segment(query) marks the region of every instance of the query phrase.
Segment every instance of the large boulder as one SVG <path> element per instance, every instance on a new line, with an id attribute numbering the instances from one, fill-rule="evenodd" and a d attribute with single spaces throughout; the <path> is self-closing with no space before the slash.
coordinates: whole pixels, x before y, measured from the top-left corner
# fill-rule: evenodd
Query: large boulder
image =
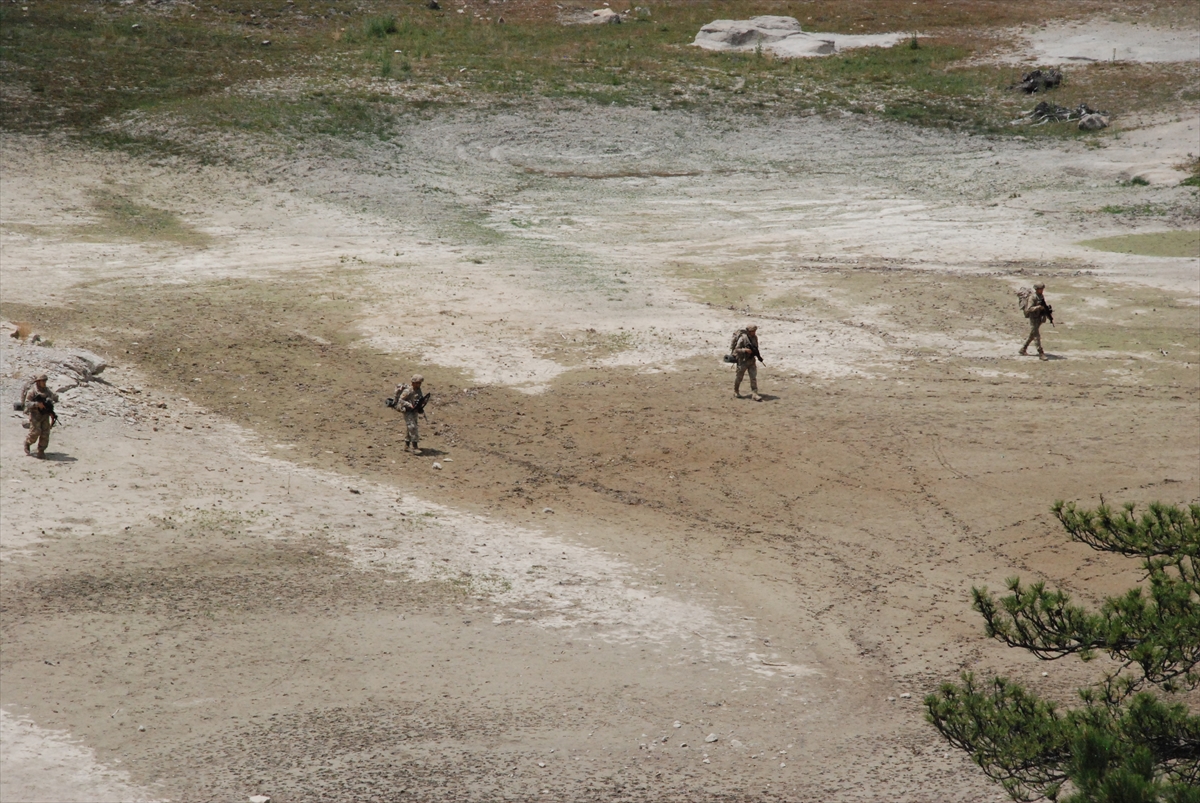
<path id="1" fill-rule="evenodd" d="M 693 44 L 708 49 L 720 50 L 739 49 L 751 49 L 760 45 L 773 43 L 802 32 L 800 24 L 795 18 L 782 16 L 760 16 L 745 20 L 717 20 L 702 27 Z"/>

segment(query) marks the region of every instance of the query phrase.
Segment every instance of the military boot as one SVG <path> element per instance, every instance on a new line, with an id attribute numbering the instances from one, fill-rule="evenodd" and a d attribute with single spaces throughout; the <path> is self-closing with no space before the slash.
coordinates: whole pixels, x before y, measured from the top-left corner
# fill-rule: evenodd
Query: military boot
<path id="1" fill-rule="evenodd" d="M 1044 361 L 1048 361 L 1049 357 L 1042 351 L 1038 351 L 1038 356 L 1039 360 Z"/>

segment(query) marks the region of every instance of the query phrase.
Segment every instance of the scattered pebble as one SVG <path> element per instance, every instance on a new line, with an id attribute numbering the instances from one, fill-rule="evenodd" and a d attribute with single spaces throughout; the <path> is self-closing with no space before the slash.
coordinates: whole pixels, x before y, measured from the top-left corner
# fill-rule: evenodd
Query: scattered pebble
<path id="1" fill-rule="evenodd" d="M 141 732 L 145 732 L 146 730 L 145 726 L 143 725 L 139 725 L 138 727 L 138 731 Z"/>
<path id="2" fill-rule="evenodd" d="M 546 766 L 545 762 L 538 762 L 538 766 L 541 768 L 545 768 Z"/>
<path id="3" fill-rule="evenodd" d="M 897 698 L 894 696 L 888 696 L 886 701 L 892 702 L 896 701 Z"/>
<path id="4" fill-rule="evenodd" d="M 719 738 L 717 734 L 711 733 L 705 738 L 705 742 L 710 743 L 717 742 Z"/>
<path id="5" fill-rule="evenodd" d="M 684 743 L 680 743 L 679 747 L 682 748 L 686 748 L 688 747 L 688 743 L 686 742 L 682 742 Z"/>
<path id="6" fill-rule="evenodd" d="M 261 795 L 254 795 L 249 797 L 249 803 L 270 803 L 271 799 L 269 796 Z"/>
<path id="7" fill-rule="evenodd" d="M 554 513 L 554 509 L 547 507 L 545 507 L 542 512 L 546 514 L 550 514 Z"/>
<path id="8" fill-rule="evenodd" d="M 439 462 L 435 462 L 432 464 L 432 468 L 436 470 L 441 470 L 443 467 L 441 463 Z"/>
<path id="9" fill-rule="evenodd" d="M 730 740 L 730 746 L 737 749 L 740 749 L 744 747 L 743 743 L 736 739 Z"/>
<path id="10" fill-rule="evenodd" d="M 673 723 L 673 727 L 677 729 L 681 728 L 683 724 L 679 721 L 674 721 Z"/>
<path id="11" fill-rule="evenodd" d="M 907 699 L 912 697 L 912 693 L 902 693 L 898 696 L 903 699 Z"/>

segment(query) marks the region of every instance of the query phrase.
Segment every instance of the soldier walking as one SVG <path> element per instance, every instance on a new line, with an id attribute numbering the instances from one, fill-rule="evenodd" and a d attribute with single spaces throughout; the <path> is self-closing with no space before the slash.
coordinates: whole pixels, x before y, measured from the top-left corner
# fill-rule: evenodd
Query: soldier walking
<path id="1" fill-rule="evenodd" d="M 30 447 L 36 443 L 37 447 L 36 457 L 44 459 L 52 426 L 57 420 L 53 405 L 59 401 L 59 396 L 47 387 L 48 375 L 40 374 L 35 378 L 22 397 L 23 410 L 29 415 L 29 431 L 24 443 L 24 453 L 30 455 Z"/>
<path id="2" fill-rule="evenodd" d="M 1044 352 L 1040 335 L 1040 327 L 1042 323 L 1048 320 L 1053 324 L 1053 310 L 1042 294 L 1046 285 L 1040 282 L 1034 285 L 1034 293 L 1023 299 L 1023 310 L 1030 323 L 1030 334 L 1019 352 L 1020 356 L 1026 356 L 1029 345 L 1035 342 L 1039 359 L 1044 361 L 1049 359 Z"/>
<path id="3" fill-rule="evenodd" d="M 757 336 L 757 326 L 752 324 L 740 330 L 734 334 L 731 345 L 731 351 L 736 363 L 736 374 L 734 388 L 736 398 L 741 398 L 740 387 L 744 376 L 748 373 L 750 381 L 751 397 L 754 401 L 761 401 L 758 391 L 756 372 L 756 358 L 761 361 Z"/>
<path id="4" fill-rule="evenodd" d="M 404 416 L 406 427 L 405 452 L 411 449 L 414 454 L 420 455 L 419 438 L 418 415 L 423 409 L 425 397 L 421 391 L 424 376 L 416 374 L 410 378 L 410 383 L 397 386 L 395 399 L 397 408 L 401 410 Z"/>

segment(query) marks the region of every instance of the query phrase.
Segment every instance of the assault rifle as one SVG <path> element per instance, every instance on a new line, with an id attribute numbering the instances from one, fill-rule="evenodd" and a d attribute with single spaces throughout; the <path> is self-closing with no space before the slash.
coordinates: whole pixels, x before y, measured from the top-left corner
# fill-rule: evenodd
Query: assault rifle
<path id="1" fill-rule="evenodd" d="M 412 402 L 412 411 L 424 416 L 424 410 L 432 394 L 426 393 L 424 394 L 418 394 L 416 401 Z M 403 411 L 398 397 L 390 397 L 385 400 L 385 406 L 395 409 Z"/>
<path id="2" fill-rule="evenodd" d="M 34 404 L 41 403 L 42 413 L 50 418 L 53 425 L 57 425 L 58 421 L 53 401 L 49 396 L 39 393 L 34 395 L 32 400 Z"/>
<path id="3" fill-rule="evenodd" d="M 748 337 L 749 345 L 753 355 L 758 361 L 760 363 L 765 364 L 762 358 L 757 344 L 754 339 Z"/>
<path id="4" fill-rule="evenodd" d="M 1047 300 L 1042 295 L 1036 295 L 1036 303 L 1040 303 L 1044 308 L 1043 314 L 1050 323 L 1056 328 L 1053 316 L 1053 309 Z"/>

